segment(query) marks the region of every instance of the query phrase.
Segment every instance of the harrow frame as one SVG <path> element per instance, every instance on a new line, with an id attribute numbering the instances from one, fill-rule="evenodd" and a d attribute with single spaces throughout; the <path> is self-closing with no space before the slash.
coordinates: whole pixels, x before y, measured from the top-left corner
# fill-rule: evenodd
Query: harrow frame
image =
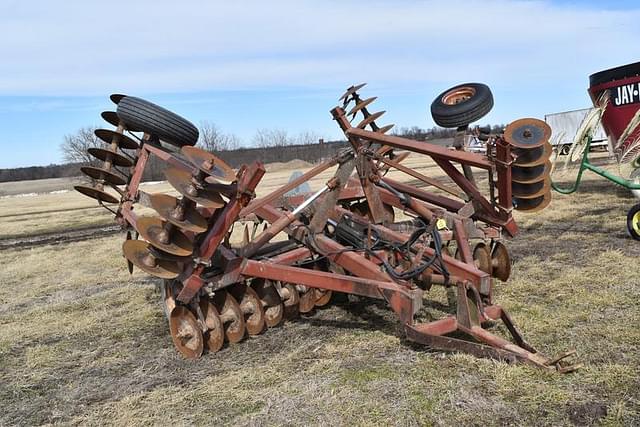
<path id="1" fill-rule="evenodd" d="M 199 304 L 200 298 L 252 280 L 261 280 L 385 300 L 402 323 L 408 339 L 435 349 L 465 351 L 477 356 L 524 362 L 546 369 L 569 371 L 575 368 L 560 363 L 568 354 L 552 359 L 542 356 L 524 340 L 506 311 L 491 300 L 495 278 L 476 264 L 469 239 L 500 240 L 503 231 L 510 237 L 519 232 L 512 215 L 511 169 L 513 161 L 510 144 L 501 136 L 494 137 L 488 156 L 449 149 L 382 133 L 375 121 L 380 115 L 367 113 L 366 106 L 358 108 L 366 117 L 357 127 L 352 126 L 343 107 L 335 108 L 330 112 L 352 146 L 262 198 L 255 199 L 255 191 L 266 171 L 259 161 L 240 167 L 232 184 L 211 183 L 206 185 L 228 198 L 228 202 L 220 209 L 198 209 L 208 220 L 208 230 L 199 236 L 184 232 L 194 242 L 195 250 L 191 258 L 168 257 L 182 266 L 182 271 L 165 297 L 165 303 L 169 312 L 177 306 L 189 307 L 196 317 L 203 333 L 207 331 L 206 322 Z M 425 242 L 413 242 L 404 253 L 414 266 L 430 259 L 439 261 L 409 279 L 399 279 L 381 264 L 397 255 L 371 245 L 372 234 L 401 246 L 412 237 L 395 222 L 389 206 L 428 224 L 446 224 L 446 229 L 432 231 L 444 241 L 454 241 L 459 251 L 458 259 Z M 148 195 L 138 188 L 151 155 L 184 172 L 196 174 L 198 166 L 161 147 L 152 135 L 144 133 L 126 189 L 119 191 L 121 199 L 115 218 L 125 228 L 137 229 L 139 215 L 134 211 L 134 203 L 148 204 Z M 397 168 L 423 183 L 443 189 L 441 184 L 391 159 L 387 154 L 395 149 L 429 156 L 459 189 L 448 193 L 462 195 L 457 199 L 383 177 L 384 168 Z M 457 313 L 429 323 L 419 323 L 414 319 L 431 285 L 447 286 L 456 292 Z M 325 231 L 346 218 L 367 231 L 366 251 L 353 250 Z M 239 247 L 232 247 L 228 240 L 233 223 L 253 220 L 267 222 L 267 227 L 251 241 L 246 241 Z M 287 192 L 337 165 L 335 175 L 315 194 L 284 197 Z M 466 169 L 473 166 L 488 172 L 490 196 L 482 194 L 471 175 L 461 173 L 456 164 Z M 275 253 L 269 251 L 271 238 L 284 232 L 292 243 L 292 248 Z M 513 343 L 490 332 L 484 327 L 495 321 L 502 321 L 510 332 Z M 330 266 L 326 270 L 305 268 L 300 262 L 316 263 L 320 258 Z M 355 202 L 366 203 L 366 212 L 356 212 L 348 207 Z M 452 333 L 465 334 L 470 340 L 447 336 Z M 357 100 L 357 87 L 352 87 L 350 96 Z"/>

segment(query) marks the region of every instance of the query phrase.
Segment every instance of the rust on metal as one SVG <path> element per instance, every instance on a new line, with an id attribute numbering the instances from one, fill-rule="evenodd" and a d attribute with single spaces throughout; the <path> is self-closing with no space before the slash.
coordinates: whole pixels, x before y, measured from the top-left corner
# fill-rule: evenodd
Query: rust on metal
<path id="1" fill-rule="evenodd" d="M 187 358 L 199 358 L 205 349 L 210 353 L 276 326 L 285 319 L 329 304 L 337 292 L 385 301 L 398 318 L 408 339 L 439 350 L 468 352 L 477 356 L 528 363 L 544 369 L 568 372 L 577 367 L 565 361 L 571 352 L 547 359 L 525 341 L 506 310 L 492 302 L 494 284 L 511 276 L 511 256 L 501 236 L 513 236 L 519 231 L 511 213 L 513 209 L 536 211 L 549 203 L 547 172 L 549 131 L 538 120 L 526 119 L 512 123 L 504 133 L 487 136 L 487 156 L 385 134 L 394 125 L 378 126 L 375 122 L 384 112 L 371 113 L 366 109 L 377 97 L 360 98 L 364 84 L 349 87 L 331 113 L 348 140 L 349 147 L 260 199 L 255 192 L 266 172 L 259 161 L 233 169 L 215 154 L 186 145 L 178 153 L 159 144 L 153 128 L 143 134 L 140 144 L 123 134 L 127 130 L 117 114 L 105 111 L 103 118 L 117 129 L 96 131 L 106 148 L 92 148 L 89 153 L 105 163 L 98 167 L 83 167 L 82 171 L 96 182 L 91 186 L 79 186 L 75 189 L 101 202 L 117 204 L 116 219 L 128 233 L 122 249 L 128 265 L 165 280 L 162 290 L 171 336 L 178 351 Z M 419 323 L 416 317 L 431 286 L 445 286 L 455 292 L 455 314 L 427 323 Z M 144 193 L 138 188 L 152 156 L 161 161 L 167 181 L 182 197 Z M 447 185 L 400 162 L 410 154 L 430 157 L 450 181 Z M 338 164 L 338 168 L 322 189 L 312 194 L 284 197 L 286 193 Z M 462 104 L 475 95 L 471 86 L 444 93 L 441 102 L 447 105 Z M 471 174 L 459 172 L 476 166 L 489 173 L 488 190 L 479 187 Z M 510 335 L 509 341 L 486 329 L 488 321 L 501 321 Z M 391 168 L 421 183 L 417 186 L 385 175 Z M 139 204 L 153 208 L 161 217 L 142 217 L 134 210 Z M 116 175 L 113 166 L 131 167 L 129 179 Z M 136 157 L 127 157 L 116 150 L 136 147 Z M 120 194 L 120 200 L 104 190 L 108 184 Z M 354 127 L 346 116 L 362 116 Z M 464 137 L 469 127 L 461 126 L 458 139 Z M 112 95 L 116 104 L 125 95 Z M 233 229 L 243 236 L 234 241 Z M 356 104 L 345 114 L 348 103 Z"/>

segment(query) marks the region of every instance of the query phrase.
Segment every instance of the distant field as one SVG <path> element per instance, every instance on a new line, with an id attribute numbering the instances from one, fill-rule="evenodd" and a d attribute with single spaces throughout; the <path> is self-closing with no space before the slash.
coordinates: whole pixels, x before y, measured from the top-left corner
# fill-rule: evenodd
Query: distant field
<path id="1" fill-rule="evenodd" d="M 405 342 L 395 316 L 381 303 L 363 298 L 348 304 L 342 299 L 333 304 L 196 361 L 186 361 L 175 352 L 159 302 L 156 280 L 137 271 L 130 277 L 121 254 L 122 234 L 64 244 L 0 250 L 0 398 L 3 404 L 0 425 L 30 425 L 56 423 L 79 425 L 186 424 L 285 425 L 640 425 L 640 244 L 625 235 L 625 212 L 635 203 L 630 194 L 591 173 L 579 192 L 565 197 L 554 193 L 551 207 L 534 215 L 515 214 L 522 233 L 507 243 L 514 259 L 511 281 L 497 286 L 495 300 L 509 310 L 528 342 L 550 356 L 574 347 L 585 368 L 571 375 L 550 374 L 531 367 L 433 351 Z M 25 236 L 112 222 L 112 215 L 81 194 L 63 193 L 0 199 L 0 238 Z M 294 169 L 281 166 L 267 173 L 259 189 L 259 196 L 286 182 Z M 405 162 L 430 176 L 438 175 L 437 167 L 418 156 Z M 446 293 L 438 288 L 427 295 L 428 306 L 447 310 Z M 331 175 L 330 170 L 309 183 L 317 190 Z M 166 183 L 146 187 L 149 192 L 171 190 Z"/>

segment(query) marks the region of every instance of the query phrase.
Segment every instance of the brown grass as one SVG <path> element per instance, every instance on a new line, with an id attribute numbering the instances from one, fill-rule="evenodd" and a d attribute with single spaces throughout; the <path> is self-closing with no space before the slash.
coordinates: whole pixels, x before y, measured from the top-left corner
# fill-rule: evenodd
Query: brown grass
<path id="1" fill-rule="evenodd" d="M 405 342 L 393 314 L 380 302 L 364 299 L 342 301 L 196 361 L 185 361 L 174 350 L 160 306 L 154 280 L 138 272 L 129 278 L 120 250 L 122 236 L 0 253 L 0 399 L 3 403 L 0 425 L 82 424 L 337 425 L 637 425 L 640 421 L 640 310 L 639 301 L 640 244 L 625 236 L 625 211 L 635 203 L 630 195 L 602 179 L 590 175 L 579 192 L 569 196 L 554 195 L 552 206 L 537 215 L 516 215 L 522 232 L 508 244 L 514 260 L 512 280 L 497 287 L 496 300 L 509 309 L 528 341 L 545 353 L 554 354 L 574 347 L 585 368 L 571 375 L 550 374 L 530 367 L 474 358 L 469 355 L 434 352 Z M 290 170 L 268 174 L 262 192 L 288 178 Z M 51 211 L 40 213 L 48 221 L 56 223 L 64 213 Z M 439 288 L 427 296 L 446 303 L 446 293 Z M 43 209 L 36 198 L 22 209 Z M 310 184 L 317 189 L 330 174 Z"/>

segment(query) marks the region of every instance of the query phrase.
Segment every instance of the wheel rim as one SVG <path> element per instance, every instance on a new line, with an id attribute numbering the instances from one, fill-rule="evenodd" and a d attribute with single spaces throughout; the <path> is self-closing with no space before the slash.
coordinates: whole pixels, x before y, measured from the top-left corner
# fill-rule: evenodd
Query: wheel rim
<path id="1" fill-rule="evenodd" d="M 632 218 L 632 227 L 636 234 L 640 234 L 640 211 L 639 211 L 635 213 Z"/>
<path id="2" fill-rule="evenodd" d="M 476 91 L 473 87 L 463 87 L 457 88 L 446 93 L 442 98 L 442 103 L 449 105 L 454 105 L 459 104 L 466 101 L 475 95 Z"/>

